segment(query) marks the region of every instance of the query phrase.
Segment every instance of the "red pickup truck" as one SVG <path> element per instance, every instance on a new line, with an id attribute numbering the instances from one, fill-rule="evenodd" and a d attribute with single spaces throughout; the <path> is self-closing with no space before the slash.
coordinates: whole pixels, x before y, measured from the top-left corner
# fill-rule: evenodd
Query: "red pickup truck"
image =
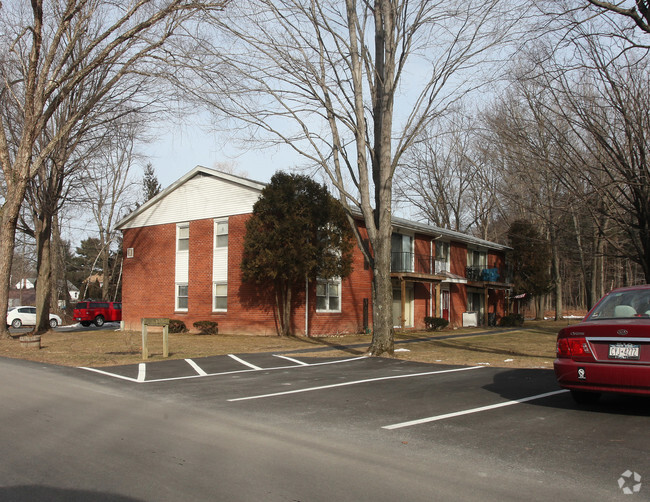
<path id="1" fill-rule="evenodd" d="M 78 302 L 75 307 L 73 315 L 75 320 L 81 323 L 82 326 L 86 327 L 93 323 L 99 328 L 106 322 L 118 322 L 122 320 L 122 309 L 121 302 L 92 301 L 88 301 Z"/>

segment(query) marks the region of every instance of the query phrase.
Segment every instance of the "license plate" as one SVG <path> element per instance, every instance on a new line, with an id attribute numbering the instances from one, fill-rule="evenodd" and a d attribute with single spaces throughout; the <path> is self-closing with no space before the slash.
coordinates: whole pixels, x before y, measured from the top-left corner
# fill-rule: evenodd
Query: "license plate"
<path id="1" fill-rule="evenodd" d="M 609 358 L 614 359 L 632 360 L 636 360 L 640 359 L 639 345 L 627 343 L 618 343 L 614 344 L 609 344 Z"/>

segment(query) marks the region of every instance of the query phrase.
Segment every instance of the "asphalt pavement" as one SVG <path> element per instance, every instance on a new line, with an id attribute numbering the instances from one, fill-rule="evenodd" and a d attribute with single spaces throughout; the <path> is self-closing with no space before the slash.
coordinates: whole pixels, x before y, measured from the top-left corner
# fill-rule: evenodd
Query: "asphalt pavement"
<path id="1" fill-rule="evenodd" d="M 557 385 L 552 371 L 541 369 L 511 369 L 443 366 L 379 358 L 324 359 L 297 354 L 235 354 L 194 360 L 168 361 L 99 369 L 66 368 L 0 358 L 1 427 L 0 500 L 232 501 L 271 500 L 329 501 L 534 500 L 650 500 L 650 470 L 649 399 L 607 396 L 598 405 L 578 406 Z"/>

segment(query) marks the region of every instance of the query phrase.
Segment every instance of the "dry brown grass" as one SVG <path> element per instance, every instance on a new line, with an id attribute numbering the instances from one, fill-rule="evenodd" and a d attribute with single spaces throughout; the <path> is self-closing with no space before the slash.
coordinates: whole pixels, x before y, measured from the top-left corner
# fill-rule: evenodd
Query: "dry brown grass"
<path id="1" fill-rule="evenodd" d="M 508 331 L 497 328 L 483 329 L 479 328 L 437 332 L 405 332 L 396 334 L 396 358 L 430 363 L 471 365 L 484 364 L 503 367 L 540 367 L 551 368 L 555 349 L 555 336 L 559 327 L 567 325 L 567 320 L 560 323 L 547 322 L 527 322 L 524 328 Z M 59 365 L 97 367 L 141 363 L 141 333 L 130 331 L 95 331 L 91 330 L 82 332 L 49 332 L 42 336 L 42 348 L 38 350 L 22 348 L 18 340 L 0 340 L 0 356 L 25 359 Z M 346 356 L 363 354 L 370 342 L 370 335 L 357 335 L 310 338 L 284 338 L 268 336 L 169 334 L 170 359 L 195 358 L 234 353 L 239 354 L 258 352 L 282 352 L 298 350 L 322 349 L 317 352 L 308 352 L 309 356 Z M 162 335 L 149 328 L 149 361 L 162 360 Z M 460 338 L 444 339 L 431 339 L 436 337 L 466 335 Z"/>

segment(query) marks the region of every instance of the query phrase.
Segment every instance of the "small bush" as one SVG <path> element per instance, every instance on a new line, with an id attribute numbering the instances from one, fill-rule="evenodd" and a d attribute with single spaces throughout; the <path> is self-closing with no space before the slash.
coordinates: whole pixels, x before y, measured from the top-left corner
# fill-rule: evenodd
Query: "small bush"
<path id="1" fill-rule="evenodd" d="M 198 321 L 193 323 L 194 328 L 199 330 L 200 334 L 205 335 L 218 335 L 218 323 L 213 321 Z"/>
<path id="2" fill-rule="evenodd" d="M 513 314 L 508 315 L 501 318 L 499 322 L 499 326 L 504 327 L 519 327 L 523 326 L 524 322 L 524 318 L 522 314 Z"/>
<path id="3" fill-rule="evenodd" d="M 428 317 L 428 316 L 424 318 L 425 325 L 427 330 L 441 330 L 449 325 L 449 321 L 445 319 L 437 317 Z"/>
<path id="4" fill-rule="evenodd" d="M 180 320 L 174 319 L 170 319 L 168 331 L 169 330 L 170 333 L 184 333 L 188 332 L 188 330 L 184 322 Z"/>

